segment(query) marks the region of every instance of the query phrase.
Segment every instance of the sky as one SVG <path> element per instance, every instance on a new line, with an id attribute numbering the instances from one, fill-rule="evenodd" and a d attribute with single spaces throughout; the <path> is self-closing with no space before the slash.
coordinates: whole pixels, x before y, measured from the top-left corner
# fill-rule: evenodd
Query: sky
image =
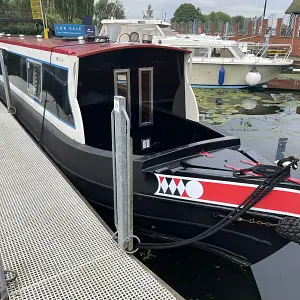
<path id="1" fill-rule="evenodd" d="M 154 18 L 161 18 L 163 9 L 167 14 L 167 19 L 171 19 L 178 6 L 185 2 L 194 4 L 196 7 L 200 7 L 203 13 L 209 13 L 212 11 L 222 11 L 231 15 L 238 15 L 238 14 L 247 16 L 262 15 L 264 6 L 265 0 L 189 0 L 122 0 L 126 10 L 126 14 L 128 18 L 142 18 L 142 11 L 147 9 L 148 4 L 152 4 L 154 11 Z M 283 16 L 284 12 L 293 0 L 268 0 L 268 3 L 266 17 L 274 13 L 279 17 Z"/>

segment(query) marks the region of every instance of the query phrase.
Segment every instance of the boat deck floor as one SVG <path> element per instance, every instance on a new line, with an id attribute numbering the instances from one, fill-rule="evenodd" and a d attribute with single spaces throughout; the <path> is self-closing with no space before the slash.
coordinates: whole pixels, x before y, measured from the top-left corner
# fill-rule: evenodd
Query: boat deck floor
<path id="1" fill-rule="evenodd" d="M 74 300 L 103 299 L 183 299 L 135 259 L 124 253 L 113 240 L 105 225 L 90 208 L 38 146 L 11 115 L 7 113 L 6 108 L 0 102 L 0 253 L 5 269 L 17 272 L 18 276 L 17 282 L 9 287 L 10 300 L 17 299 L 43 300 L 54 299 Z"/>

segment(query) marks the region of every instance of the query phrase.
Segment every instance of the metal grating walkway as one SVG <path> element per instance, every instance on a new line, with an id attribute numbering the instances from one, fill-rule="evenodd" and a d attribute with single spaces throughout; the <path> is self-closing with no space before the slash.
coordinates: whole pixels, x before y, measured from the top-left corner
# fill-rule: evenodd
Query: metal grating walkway
<path id="1" fill-rule="evenodd" d="M 80 197 L 67 182 L 61 174 L 12 116 L 8 114 L 5 107 L 0 102 L 0 253 L 5 268 L 16 271 L 18 275 L 18 286 L 10 288 L 10 300 L 15 299 L 45 300 L 52 299 L 76 300 L 101 299 L 183 299 L 174 292 L 169 290 L 153 275 L 134 259 L 122 252 L 99 220 L 90 210 Z"/>

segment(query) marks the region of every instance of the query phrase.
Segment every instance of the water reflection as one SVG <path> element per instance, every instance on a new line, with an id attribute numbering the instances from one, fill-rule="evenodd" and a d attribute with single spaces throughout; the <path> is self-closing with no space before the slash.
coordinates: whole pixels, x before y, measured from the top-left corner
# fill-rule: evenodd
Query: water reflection
<path id="1" fill-rule="evenodd" d="M 300 93 L 281 93 L 256 92 L 250 93 L 246 91 L 208 90 L 196 90 L 195 92 L 199 108 L 200 116 L 201 120 L 212 124 L 218 126 L 236 136 L 240 137 L 244 146 L 254 149 L 267 159 L 273 163 L 278 157 L 295 156 L 300 157 L 300 131 L 299 127 L 300 119 Z M 294 175 L 300 178 L 300 171 L 296 171 Z"/>
<path id="2" fill-rule="evenodd" d="M 255 109 L 257 105 L 257 100 L 255 99 L 248 98 L 250 99 L 245 98 L 247 99 L 243 99 L 242 102 L 241 106 L 247 110 L 251 110 Z"/>

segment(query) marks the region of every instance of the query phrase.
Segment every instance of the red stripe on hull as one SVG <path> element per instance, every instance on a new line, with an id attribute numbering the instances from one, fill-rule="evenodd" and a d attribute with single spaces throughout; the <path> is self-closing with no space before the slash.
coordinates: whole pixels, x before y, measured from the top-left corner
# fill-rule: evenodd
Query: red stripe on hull
<path id="1" fill-rule="evenodd" d="M 189 200 L 200 202 L 229 206 L 238 206 L 256 189 L 256 185 L 236 183 L 232 182 L 218 181 L 204 179 L 183 177 L 164 175 L 159 175 L 155 174 L 158 180 L 158 188 L 155 194 L 162 196 L 176 199 Z M 283 188 L 275 188 L 272 192 L 259 202 L 254 208 L 258 210 L 270 212 L 283 215 L 291 215 L 300 216 L 300 190 L 296 190 Z M 192 181 L 197 181 L 203 186 L 203 195 L 198 199 L 190 196 L 198 194 L 190 188 L 198 185 L 196 184 L 187 184 Z M 181 196 L 177 193 L 172 185 L 173 180 L 179 190 Z M 167 181 L 166 178 L 173 179 Z M 177 182 L 182 181 L 181 185 Z"/>
<path id="2" fill-rule="evenodd" d="M 200 180 L 198 181 L 203 185 L 204 193 L 201 199 L 209 200 L 226 204 L 237 205 L 241 204 L 255 189 L 255 187 L 247 186 L 240 186 L 232 184 L 224 184 L 209 182 L 204 182 Z M 260 208 L 265 210 L 269 210 L 283 212 L 300 215 L 300 193 L 296 191 L 290 190 L 279 190 L 274 190 L 257 204 L 254 208 Z"/>

